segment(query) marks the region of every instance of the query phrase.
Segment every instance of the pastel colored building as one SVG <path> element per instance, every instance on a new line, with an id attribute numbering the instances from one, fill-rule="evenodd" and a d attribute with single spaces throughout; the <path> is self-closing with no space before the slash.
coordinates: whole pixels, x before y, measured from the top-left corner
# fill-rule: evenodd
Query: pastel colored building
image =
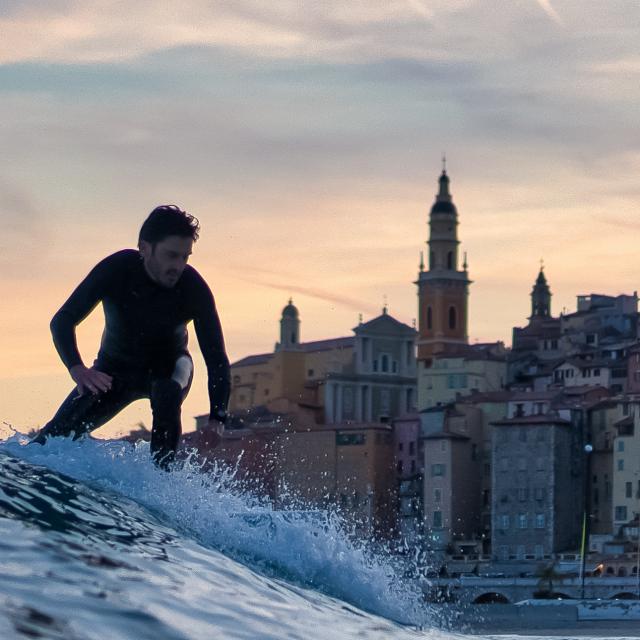
<path id="1" fill-rule="evenodd" d="M 355 335 L 355 349 L 352 361 L 343 367 L 341 371 L 327 373 L 324 398 L 326 424 L 337 424 L 350 421 L 361 422 L 371 421 L 385 423 L 415 410 L 416 394 L 416 367 L 415 348 L 416 330 L 390 316 L 385 308 L 380 316 L 359 325 L 353 330 Z"/>

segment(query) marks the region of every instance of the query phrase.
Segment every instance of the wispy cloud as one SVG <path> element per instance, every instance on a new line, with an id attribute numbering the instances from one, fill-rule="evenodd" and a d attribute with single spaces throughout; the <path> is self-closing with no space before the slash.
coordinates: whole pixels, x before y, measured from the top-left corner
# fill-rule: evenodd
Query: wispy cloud
<path id="1" fill-rule="evenodd" d="M 539 5 L 548 16 L 557 24 L 561 26 L 565 26 L 561 18 L 557 12 L 552 6 L 550 0 L 536 0 Z"/>
<path id="2" fill-rule="evenodd" d="M 257 277 L 252 273 L 251 279 L 237 274 L 233 277 L 264 287 L 286 292 L 288 294 L 298 293 L 304 296 L 320 300 L 334 304 L 359 312 L 364 312 L 372 314 L 379 314 L 380 308 L 369 301 L 358 299 L 351 296 L 338 294 L 330 291 L 315 287 L 303 286 L 296 284 L 280 282 Z"/>

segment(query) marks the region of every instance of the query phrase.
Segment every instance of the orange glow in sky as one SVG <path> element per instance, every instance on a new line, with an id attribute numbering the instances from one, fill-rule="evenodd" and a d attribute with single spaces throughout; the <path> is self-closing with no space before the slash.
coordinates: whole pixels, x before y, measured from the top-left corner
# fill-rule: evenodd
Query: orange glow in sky
<path id="1" fill-rule="evenodd" d="M 0 321 L 0 419 L 24 428 L 46 423 L 71 384 L 51 344 L 48 324 L 52 315 L 96 261 L 121 248 L 134 246 L 141 221 L 156 204 L 175 203 L 200 218 L 203 230 L 191 261 L 214 291 L 231 359 L 274 349 L 281 310 L 291 295 L 300 311 L 302 340 L 350 335 L 360 312 L 366 319 L 379 314 L 386 296 L 391 314 L 410 325 L 417 312 L 415 278 L 428 235 L 428 214 L 436 191 L 442 151 L 446 151 L 452 192 L 460 216 L 459 237 L 470 266 L 470 339 L 511 341 L 511 327 L 524 325 L 529 312 L 529 295 L 542 258 L 553 295 L 552 313 L 575 309 L 575 295 L 588 293 L 629 294 L 638 288 L 637 264 L 640 139 L 637 135 L 637 105 L 640 101 L 640 6 L 621 0 L 585 4 L 579 0 L 520 3 L 458 1 L 341 3 L 330 1 L 301 10 L 296 2 L 224 2 L 140 0 L 125 18 L 117 2 L 25 2 L 0 7 L 0 128 L 4 165 L 0 183 L 0 289 L 4 303 Z M 185 409 L 185 429 L 193 428 L 189 417 L 207 410 L 204 364 L 196 357 L 197 378 Z M 85 363 L 95 356 L 102 327 L 99 308 L 78 332 Z M 116 420 L 105 434 L 127 431 L 138 420 L 150 421 L 144 404 Z"/>

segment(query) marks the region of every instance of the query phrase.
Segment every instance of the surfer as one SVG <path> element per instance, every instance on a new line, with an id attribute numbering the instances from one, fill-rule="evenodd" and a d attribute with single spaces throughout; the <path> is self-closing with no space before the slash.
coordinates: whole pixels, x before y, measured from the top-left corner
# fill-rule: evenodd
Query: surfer
<path id="1" fill-rule="evenodd" d="M 51 331 L 57 352 L 77 386 L 64 401 L 50 422 L 41 429 L 32 441 L 43 445 L 48 437 L 73 435 L 75 439 L 103 425 L 134 400 L 149 398 L 153 416 L 150 451 L 155 462 L 165 468 L 173 461 L 181 432 L 181 405 L 189 390 L 193 375 L 193 363 L 187 348 L 187 323 L 193 319 L 197 339 L 207 367 L 210 405 L 209 428 L 219 441 L 225 421 L 230 388 L 230 371 L 221 328 L 213 296 L 206 282 L 196 270 L 187 263 L 200 229 L 197 219 L 171 204 L 153 210 L 140 228 L 138 250 L 124 249 L 102 260 L 79 285 L 51 320 Z M 92 368 L 84 365 L 77 346 L 75 329 L 100 302 L 104 305 L 105 325 L 99 352 Z"/>

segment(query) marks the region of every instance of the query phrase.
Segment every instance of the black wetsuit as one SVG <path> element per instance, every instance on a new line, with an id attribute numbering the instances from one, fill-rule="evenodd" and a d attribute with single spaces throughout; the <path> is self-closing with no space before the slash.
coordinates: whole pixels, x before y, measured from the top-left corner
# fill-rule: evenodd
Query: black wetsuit
<path id="1" fill-rule="evenodd" d="M 225 351 L 221 328 L 212 294 L 206 283 L 196 270 L 187 265 L 176 285 L 170 288 L 160 286 L 148 276 L 139 253 L 134 250 L 123 250 L 108 257 L 99 263 L 81 283 L 51 320 L 51 328 L 56 349 L 68 369 L 82 362 L 76 343 L 75 328 L 101 301 L 104 309 L 105 326 L 100 349 L 93 367 L 112 376 L 112 388 L 104 393 L 80 395 L 76 389 L 66 399 L 54 417 L 40 432 L 34 441 L 42 443 L 50 436 L 75 434 L 75 438 L 104 424 L 132 401 L 150 397 L 153 414 L 151 449 L 156 460 L 170 460 L 175 452 L 181 432 L 180 407 L 189 389 L 193 373 L 193 364 L 187 348 L 187 323 L 193 320 L 198 342 L 207 367 L 211 418 L 224 423 L 230 388 L 229 363 Z"/>

